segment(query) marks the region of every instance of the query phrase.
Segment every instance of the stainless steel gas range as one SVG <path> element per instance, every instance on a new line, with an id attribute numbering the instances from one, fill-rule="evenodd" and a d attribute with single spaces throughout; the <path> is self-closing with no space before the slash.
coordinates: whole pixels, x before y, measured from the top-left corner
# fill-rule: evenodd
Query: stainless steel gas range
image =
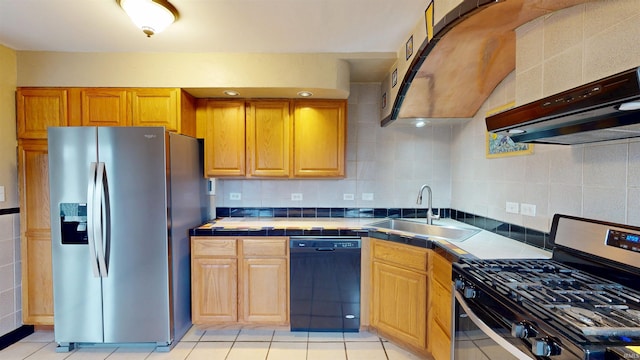
<path id="1" fill-rule="evenodd" d="M 452 347 L 453 359 L 640 359 L 640 228 L 563 215 L 554 215 L 551 236 L 554 246 L 552 259 L 480 260 L 463 260 L 453 265 L 454 297 Z"/>

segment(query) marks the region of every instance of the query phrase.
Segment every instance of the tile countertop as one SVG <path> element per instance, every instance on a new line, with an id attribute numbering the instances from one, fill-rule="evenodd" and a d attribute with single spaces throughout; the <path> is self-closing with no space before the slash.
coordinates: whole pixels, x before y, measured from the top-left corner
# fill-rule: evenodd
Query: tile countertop
<path id="1" fill-rule="evenodd" d="M 220 218 L 204 224 L 191 230 L 191 235 L 200 236 L 210 235 L 224 236 L 227 231 L 229 236 L 247 235 L 270 236 L 319 235 L 337 235 L 338 230 L 342 236 L 346 232 L 365 232 L 371 230 L 375 232 L 408 239 L 425 240 L 426 236 L 394 230 L 379 228 L 368 225 L 384 220 L 383 218 L 256 218 L 252 217 L 242 218 Z M 529 258 L 551 258 L 551 252 L 484 230 L 464 241 L 460 242 L 450 242 L 438 239 L 429 239 L 434 245 L 442 248 L 456 257 L 474 257 L 482 259 Z M 470 225 L 450 219 L 435 220 L 436 225 L 450 226 L 480 230 Z M 419 221 L 424 219 L 409 219 L 413 221 Z"/>

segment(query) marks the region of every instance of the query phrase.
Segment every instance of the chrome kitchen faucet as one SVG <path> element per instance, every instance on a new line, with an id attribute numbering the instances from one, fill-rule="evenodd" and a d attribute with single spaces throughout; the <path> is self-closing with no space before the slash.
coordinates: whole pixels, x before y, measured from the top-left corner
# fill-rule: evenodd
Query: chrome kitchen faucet
<path id="1" fill-rule="evenodd" d="M 428 202 L 427 219 L 427 223 L 432 226 L 434 218 L 435 219 L 440 219 L 440 215 L 434 215 L 432 209 L 432 191 L 430 187 L 426 184 L 423 184 L 418 193 L 417 201 L 415 202 L 419 205 L 422 204 L 422 195 L 425 188 L 427 189 L 428 193 Z"/>

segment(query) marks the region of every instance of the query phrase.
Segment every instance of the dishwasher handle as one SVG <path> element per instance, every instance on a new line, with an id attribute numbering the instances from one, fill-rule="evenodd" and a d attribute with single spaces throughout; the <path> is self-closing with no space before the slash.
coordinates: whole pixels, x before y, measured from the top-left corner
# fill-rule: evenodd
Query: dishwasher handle
<path id="1" fill-rule="evenodd" d="M 315 251 L 328 252 L 334 251 L 337 249 L 333 247 L 319 247 L 315 249 Z"/>

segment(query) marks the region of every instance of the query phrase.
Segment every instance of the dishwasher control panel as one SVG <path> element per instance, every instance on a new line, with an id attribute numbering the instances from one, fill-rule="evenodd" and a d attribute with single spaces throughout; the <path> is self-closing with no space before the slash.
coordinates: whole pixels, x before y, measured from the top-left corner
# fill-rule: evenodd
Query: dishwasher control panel
<path id="1" fill-rule="evenodd" d="M 290 249 L 313 248 L 323 248 L 346 249 L 361 249 L 361 242 L 360 238 L 349 238 L 333 237 L 329 238 L 317 237 L 292 237 L 290 240 Z"/>

